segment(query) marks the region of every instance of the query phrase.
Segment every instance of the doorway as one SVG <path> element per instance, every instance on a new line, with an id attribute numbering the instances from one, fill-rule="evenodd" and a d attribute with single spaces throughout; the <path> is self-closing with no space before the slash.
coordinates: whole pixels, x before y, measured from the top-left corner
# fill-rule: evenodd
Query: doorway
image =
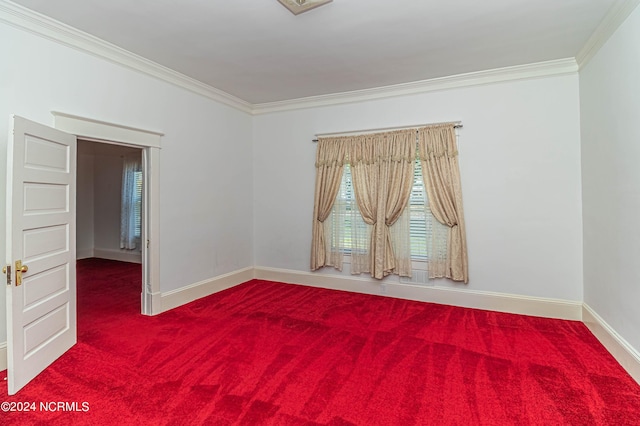
<path id="1" fill-rule="evenodd" d="M 122 145 L 94 142 L 78 139 L 77 168 L 77 226 L 76 230 L 77 240 L 77 259 L 94 257 L 138 263 L 142 263 L 142 196 L 144 188 L 141 164 L 142 160 L 142 149 Z M 124 235 L 125 245 L 122 241 L 122 223 L 128 228 L 129 220 L 132 224 L 132 230 Z M 135 164 L 140 172 L 131 172 L 131 166 L 123 175 L 124 164 Z M 127 179 L 129 185 L 124 186 L 123 179 Z M 126 188 L 128 193 L 123 199 L 123 192 Z"/>
<path id="2" fill-rule="evenodd" d="M 142 173 L 144 190 L 142 199 L 141 244 L 142 281 L 141 312 L 146 315 L 154 315 L 163 311 L 160 289 L 159 276 L 159 258 L 160 254 L 159 245 L 159 179 L 160 143 L 163 133 L 114 124 L 54 111 L 55 123 L 55 128 L 76 135 L 79 140 L 93 142 L 102 145 L 117 145 L 137 149 L 142 154 Z"/>
<path id="3" fill-rule="evenodd" d="M 142 148 L 102 142 L 96 142 L 78 139 L 77 143 L 76 198 L 76 251 L 78 260 L 92 258 L 143 264 L 142 245 L 144 239 L 142 233 L 143 224 L 142 197 L 144 190 L 142 170 Z M 139 277 L 141 294 L 143 294 L 142 276 Z"/>

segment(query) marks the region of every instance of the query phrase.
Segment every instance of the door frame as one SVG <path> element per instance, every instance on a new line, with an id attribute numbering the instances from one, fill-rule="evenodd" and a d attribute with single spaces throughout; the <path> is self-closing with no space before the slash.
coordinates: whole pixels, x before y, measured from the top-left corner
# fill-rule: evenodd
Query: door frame
<path id="1" fill-rule="evenodd" d="M 54 128 L 76 135 L 78 139 L 96 142 L 123 145 L 142 149 L 143 186 L 142 251 L 142 274 L 141 313 L 145 315 L 156 315 L 162 311 L 159 275 L 160 266 L 159 261 L 159 182 L 160 144 L 163 133 L 135 128 L 96 120 L 55 111 L 51 111 L 55 120 Z"/>

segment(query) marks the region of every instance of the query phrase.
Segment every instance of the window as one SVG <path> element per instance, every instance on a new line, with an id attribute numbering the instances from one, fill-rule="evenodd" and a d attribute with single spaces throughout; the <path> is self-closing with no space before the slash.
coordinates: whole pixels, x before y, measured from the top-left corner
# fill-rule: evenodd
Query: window
<path id="1" fill-rule="evenodd" d="M 139 158 L 129 158 L 125 157 L 123 161 L 122 189 L 121 196 L 121 222 L 120 245 L 120 249 L 132 250 L 140 248 L 141 236 L 142 196 L 143 178 L 141 168 L 141 162 Z"/>
<path id="2" fill-rule="evenodd" d="M 416 261 L 427 261 L 433 256 L 441 257 L 446 254 L 446 246 L 433 244 L 434 240 L 442 241 L 446 237 L 447 227 L 438 222 L 433 216 L 429 207 L 428 199 L 422 173 L 422 169 L 420 161 L 416 159 L 414 170 L 414 182 L 411 193 L 408 207 L 409 221 L 409 234 L 411 249 L 411 260 Z M 343 254 L 350 254 L 355 250 L 368 250 L 370 238 L 370 230 L 363 220 L 358 209 L 354 193 L 350 166 L 346 164 L 344 170 L 341 185 L 329 219 L 333 234 L 330 243 L 331 250 L 340 250 Z"/>
<path id="3" fill-rule="evenodd" d="M 330 222 L 333 231 L 331 241 L 332 249 L 340 251 L 345 254 L 350 254 L 354 251 L 368 251 L 368 246 L 370 239 L 370 231 L 369 226 L 363 220 L 357 205 L 353 188 L 350 164 L 346 164 L 344 170 L 340 188 L 330 216 Z"/>
<path id="4" fill-rule="evenodd" d="M 390 274 L 413 279 L 413 269 L 423 271 L 419 275 L 427 279 L 445 277 L 458 281 L 468 282 L 468 263 L 457 154 L 455 127 L 454 123 L 441 123 L 431 126 L 349 136 L 326 137 L 319 141 L 316 157 L 316 184 L 310 267 L 314 271 L 330 265 L 341 272 L 346 264 L 352 276 L 368 272 L 373 279 L 382 279 Z M 376 220 L 383 217 L 382 209 L 393 216 L 394 223 L 388 227 Z M 433 191 L 434 198 L 429 200 L 424 187 Z M 441 220 L 451 226 L 444 225 L 434 218 L 435 211 Z M 381 176 L 375 171 L 384 165 L 385 169 Z M 356 211 L 366 205 L 367 211 Z M 352 168 L 344 165 L 353 161 Z M 416 156 L 421 157 L 420 164 L 416 160 Z M 422 165 L 428 168 L 423 174 Z M 364 220 L 374 225 L 363 224 Z M 366 213 L 363 220 L 361 213 Z"/>

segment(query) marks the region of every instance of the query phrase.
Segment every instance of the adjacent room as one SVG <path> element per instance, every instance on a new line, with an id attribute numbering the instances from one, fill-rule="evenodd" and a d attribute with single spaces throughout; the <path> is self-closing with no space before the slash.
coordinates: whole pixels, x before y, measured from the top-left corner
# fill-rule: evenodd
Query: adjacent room
<path id="1" fill-rule="evenodd" d="M 640 424 L 640 266 L 640 228 L 635 219 L 640 211 L 640 131 L 634 124 L 640 115 L 640 0 L 487 1 L 397 3 L 380 0 L 274 0 L 223 2 L 168 2 L 0 0 L 0 136 L 0 183 L 7 208 L 0 209 L 5 292 L 0 293 L 0 357 L 2 424 L 225 424 L 270 425 L 551 424 Z"/>

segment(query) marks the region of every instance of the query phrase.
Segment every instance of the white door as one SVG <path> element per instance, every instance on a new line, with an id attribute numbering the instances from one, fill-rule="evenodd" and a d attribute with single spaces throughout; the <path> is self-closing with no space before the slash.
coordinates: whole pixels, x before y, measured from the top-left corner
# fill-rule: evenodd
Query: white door
<path id="1" fill-rule="evenodd" d="M 7 310 L 8 388 L 9 394 L 14 394 L 76 343 L 76 272 L 75 268 L 76 248 L 75 224 L 76 182 L 76 136 L 14 116 L 12 117 L 13 131 L 8 140 L 7 195 Z"/>

